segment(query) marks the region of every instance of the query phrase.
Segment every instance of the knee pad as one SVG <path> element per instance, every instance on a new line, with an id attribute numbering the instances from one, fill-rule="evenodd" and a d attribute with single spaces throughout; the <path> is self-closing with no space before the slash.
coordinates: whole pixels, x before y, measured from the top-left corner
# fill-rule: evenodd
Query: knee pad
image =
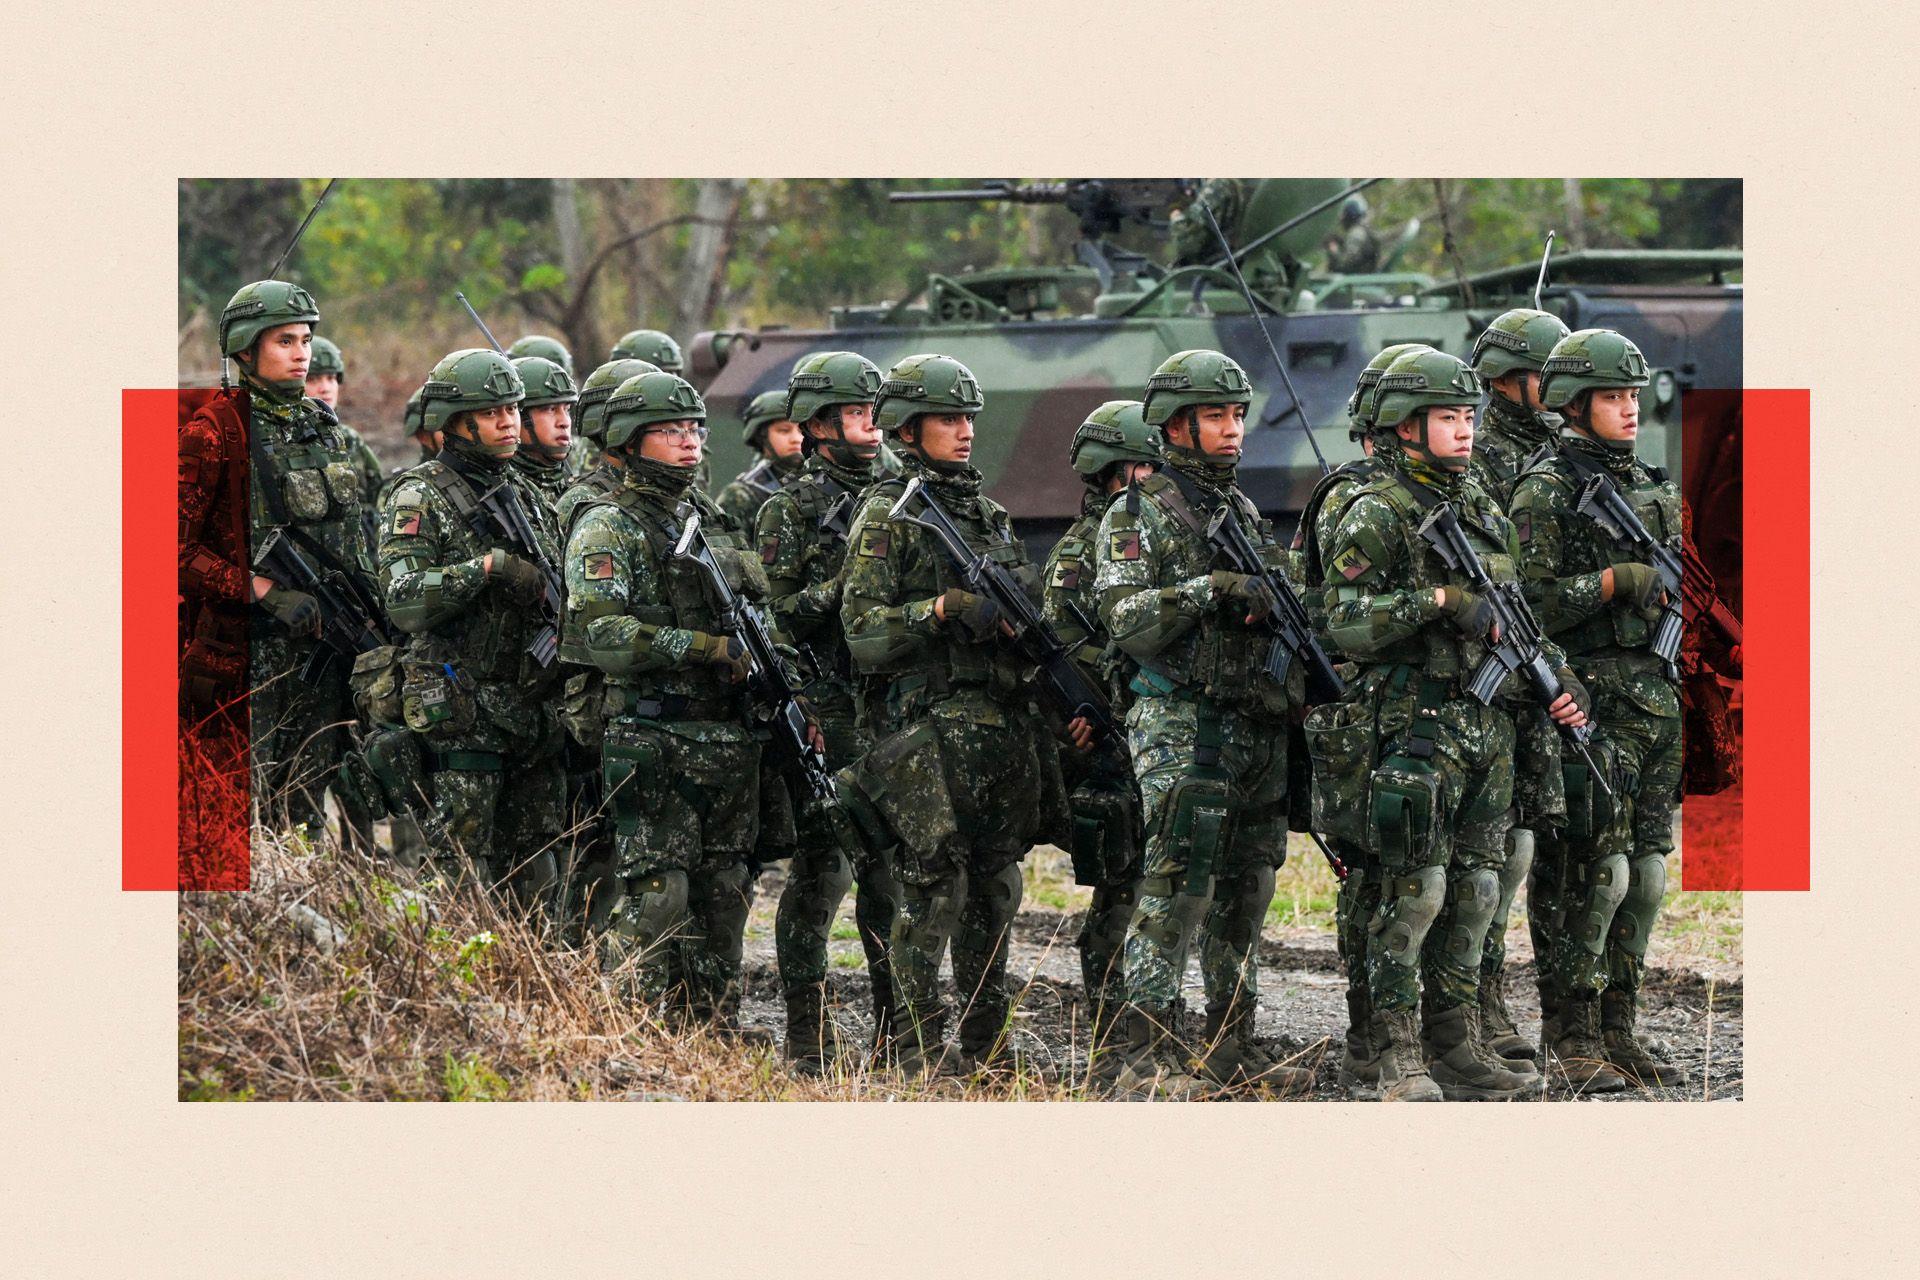
<path id="1" fill-rule="evenodd" d="M 1486 935 L 1498 908 L 1501 883 L 1498 874 L 1492 868 L 1482 868 L 1458 878 L 1451 887 L 1454 906 L 1452 926 L 1446 940 L 1446 951 L 1450 962 L 1463 967 L 1478 968 Z"/>
<path id="2" fill-rule="evenodd" d="M 1275 872 L 1272 867 L 1258 866 L 1247 870 L 1224 886 L 1226 892 L 1216 892 L 1216 902 L 1225 909 L 1221 937 L 1237 952 L 1244 953 L 1253 948 L 1274 890 Z"/>
<path id="3" fill-rule="evenodd" d="M 1176 893 L 1207 899 L 1211 897 L 1211 880 L 1231 836 L 1232 812 L 1226 783 L 1211 777 L 1190 775 L 1180 778 L 1169 795 L 1160 829 L 1166 858 L 1185 867 L 1184 883 L 1175 885 Z"/>
<path id="4" fill-rule="evenodd" d="M 683 925 L 688 910 L 689 894 L 689 878 L 685 870 L 671 869 L 628 881 L 613 930 L 643 947 L 653 947 Z"/>
<path id="5" fill-rule="evenodd" d="M 542 850 L 524 861 L 517 870 L 514 877 L 520 889 L 530 897 L 538 897 L 551 891 L 561 882 L 556 858 L 552 850 Z"/>
<path id="6" fill-rule="evenodd" d="M 1631 863 L 1626 891 L 1614 918 L 1611 932 L 1613 938 L 1623 950 L 1637 957 L 1644 957 L 1665 891 L 1666 877 L 1664 857 L 1650 854 L 1637 857 Z"/>
<path id="7" fill-rule="evenodd" d="M 1615 916 L 1629 889 L 1629 869 L 1626 856 L 1614 854 L 1599 859 L 1585 868 L 1583 889 L 1577 915 L 1570 923 L 1571 931 L 1578 942 L 1592 955 L 1601 955 Z"/>
<path id="8" fill-rule="evenodd" d="M 1510 904 L 1521 885 L 1526 882 L 1533 865 L 1536 847 L 1535 833 L 1529 828 L 1517 827 L 1509 832 L 1508 855 L 1500 873 L 1502 901 Z"/>
<path id="9" fill-rule="evenodd" d="M 903 940 L 909 945 L 926 953 L 937 954 L 955 927 L 967 889 L 965 872 L 961 871 L 925 886 L 902 882 L 900 908 L 896 918 L 896 927 L 903 927 Z"/>
<path id="10" fill-rule="evenodd" d="M 1428 933 L 1443 908 L 1446 894 L 1446 879 L 1444 867 L 1425 867 L 1388 878 L 1384 886 L 1383 906 L 1376 920 L 1375 931 L 1383 954 L 1396 965 L 1409 968 L 1415 964 Z"/>

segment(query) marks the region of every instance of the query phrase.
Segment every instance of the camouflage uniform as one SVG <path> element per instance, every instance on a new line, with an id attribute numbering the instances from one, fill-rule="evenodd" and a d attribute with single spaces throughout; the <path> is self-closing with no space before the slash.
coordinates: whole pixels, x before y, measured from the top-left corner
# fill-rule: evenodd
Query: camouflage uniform
<path id="1" fill-rule="evenodd" d="M 448 431 L 441 455 L 410 470 L 389 492 L 381 514 L 380 573 L 388 614 L 397 629 L 411 637 L 400 660 L 401 706 L 406 725 L 417 735 L 434 812 L 423 824 L 431 856 L 450 877 L 470 874 L 484 885 L 512 883 L 526 901 L 540 902 L 557 885 L 554 839 L 561 830 L 564 784 L 559 755 L 561 736 L 554 705 L 562 669 L 556 661 L 542 666 L 527 650 L 548 620 L 525 583 L 534 572 L 530 563 L 510 567 L 505 535 L 478 522 L 474 506 L 487 491 L 506 483 L 535 528 L 537 547 L 514 546 L 511 559 L 555 558 L 554 533 L 538 503 L 529 502 L 511 479 L 510 458 Z M 491 351 L 467 349 L 444 358 L 429 377 L 424 404 L 429 424 L 444 428 L 463 410 L 518 402 L 525 389 L 511 363 Z"/>
<path id="2" fill-rule="evenodd" d="M 763 451 L 762 456 L 721 490 L 715 500 L 737 527 L 750 534 L 755 528 L 759 511 L 766 502 L 799 475 L 804 461 L 800 454 L 782 458 L 766 451 L 765 429 L 785 416 L 788 393 L 784 390 L 766 392 L 754 398 L 744 415 L 744 438 L 749 446 Z"/>
<path id="3" fill-rule="evenodd" d="M 1171 1039 L 1189 947 L 1199 931 L 1211 1050 L 1201 1070 L 1217 1079 L 1268 1078 L 1293 1086 L 1310 1082 L 1310 1073 L 1279 1067 L 1252 1039 L 1258 992 L 1257 940 L 1288 841 L 1288 720 L 1302 690 L 1277 686 L 1263 674 L 1272 631 L 1244 622 L 1251 605 L 1213 565 L 1216 557 L 1203 529 L 1220 506 L 1229 506 L 1272 570 L 1282 569 L 1285 553 L 1272 528 L 1234 484 L 1234 464 L 1165 444 L 1166 469 L 1129 489 L 1104 515 L 1094 546 L 1099 615 L 1115 645 L 1137 665 L 1130 687 L 1137 698 L 1127 715 L 1128 742 L 1147 838 L 1139 897 L 1125 944 L 1125 981 L 1131 1016 L 1128 1074 L 1160 1078 L 1160 1090 L 1179 1094 L 1194 1085 Z M 1145 419 L 1157 427 L 1188 406 L 1249 403 L 1249 385 L 1241 367 L 1215 352 L 1187 351 L 1169 358 L 1149 383 Z"/>
<path id="4" fill-rule="evenodd" d="M 1258 202 L 1265 179 L 1208 178 L 1188 206 L 1174 213 L 1170 229 L 1175 266 L 1204 265 L 1226 256 L 1219 240 L 1199 206 L 1205 205 L 1231 244 L 1242 245 L 1252 238 L 1240 224 L 1251 208 Z M 1240 264 L 1255 292 L 1265 296 L 1287 287 L 1301 265 L 1276 245 L 1271 245 L 1242 260 Z"/>
<path id="5" fill-rule="evenodd" d="M 956 573 L 930 533 L 888 513 L 910 479 L 920 479 L 974 547 L 1037 588 L 1037 579 L 1003 507 L 980 494 L 981 474 L 968 464 L 928 463 L 909 445 L 899 450 L 903 474 L 879 481 L 863 492 L 850 532 L 840 611 L 848 648 L 862 683 L 862 710 L 875 744 L 859 766 L 859 790 L 872 799 L 897 840 L 901 898 L 891 934 L 899 1053 L 908 1073 L 924 1070 L 939 1053 L 947 1015 L 939 985 L 939 966 L 951 935 L 954 975 L 963 1006 L 959 1035 L 962 1054 L 977 1060 L 994 1054 L 1009 1015 L 1006 975 L 1008 935 L 1024 889 L 1018 864 L 1032 845 L 1043 780 L 1039 751 L 1051 748 L 1034 704 L 1033 669 L 992 634 L 976 640 L 963 617 L 936 618 L 937 598 L 956 588 Z M 982 402 L 977 383 L 959 362 L 936 356 L 913 356 L 893 367 L 881 389 L 876 421 L 893 431 L 926 412 L 977 412 Z"/>
<path id="6" fill-rule="evenodd" d="M 1661 611 L 1656 597 L 1636 606 L 1624 582 L 1637 554 L 1575 507 L 1584 484 L 1606 476 L 1653 536 L 1678 551 L 1682 526 L 1678 487 L 1658 468 L 1642 464 L 1628 447 L 1611 447 L 1583 430 L 1591 389 L 1647 385 L 1646 361 L 1627 339 L 1605 330 L 1581 330 L 1557 343 L 1547 363 L 1541 398 L 1569 419 L 1558 453 L 1539 461 L 1521 477 L 1513 498 L 1522 572 L 1540 622 L 1566 649 L 1572 664 L 1593 693 L 1601 759 L 1612 774 L 1617 801 L 1610 805 L 1574 757 L 1567 757 L 1568 809 L 1560 929 L 1548 961 L 1560 1004 L 1558 1056 L 1579 1062 L 1602 1056 L 1623 1075 L 1659 1084 L 1684 1083 L 1687 1073 L 1653 1057 L 1635 1035 L 1634 1014 L 1648 946 L 1665 890 L 1665 859 L 1672 849 L 1671 821 L 1679 795 L 1683 755 L 1677 676 L 1650 648 Z M 1614 595 L 1603 600 L 1603 574 L 1614 572 Z"/>
<path id="7" fill-rule="evenodd" d="M 749 726 L 736 641 L 729 642 L 699 570 L 670 556 L 688 514 L 704 510 L 691 495 L 692 470 L 644 458 L 627 444 L 654 421 L 705 420 L 705 407 L 688 383 L 658 371 L 630 378 L 606 402 L 606 444 L 624 455 L 624 465 L 604 465 L 565 495 L 570 524 L 565 555 L 567 602 L 565 643 L 605 674 L 602 781 L 615 829 L 615 857 L 608 883 L 592 904 L 589 923 L 602 932 L 603 962 L 610 968 L 632 958 L 634 991 L 645 1001 L 679 1006 L 728 1028 L 737 1024 L 749 854 L 758 830 L 761 741 Z M 716 545 L 716 557 L 738 589 L 760 593 L 756 565 L 734 548 Z"/>

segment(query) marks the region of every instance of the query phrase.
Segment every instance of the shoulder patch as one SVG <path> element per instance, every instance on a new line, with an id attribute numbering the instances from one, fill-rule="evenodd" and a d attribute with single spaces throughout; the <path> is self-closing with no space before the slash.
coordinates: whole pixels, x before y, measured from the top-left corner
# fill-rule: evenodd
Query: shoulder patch
<path id="1" fill-rule="evenodd" d="M 763 565 L 771 565 L 778 559 L 780 539 L 776 536 L 763 539 L 760 549 L 760 557 Z"/>
<path id="2" fill-rule="evenodd" d="M 862 527 L 856 550 L 858 555 L 869 558 L 884 558 L 890 553 L 891 529 L 884 525 Z"/>
<path id="3" fill-rule="evenodd" d="M 603 579 L 611 579 L 614 575 L 614 558 L 611 552 L 589 552 L 582 556 L 582 571 L 585 578 L 590 580 Z"/>
<path id="4" fill-rule="evenodd" d="M 1050 581 L 1050 586 L 1071 590 L 1078 588 L 1080 577 L 1080 567 L 1077 561 L 1062 560 L 1054 566 Z"/>
<path id="5" fill-rule="evenodd" d="M 1139 531 L 1130 529 L 1111 531 L 1109 538 L 1109 547 L 1108 558 L 1114 560 L 1137 560 L 1141 558 L 1141 541 Z"/>
<path id="6" fill-rule="evenodd" d="M 415 536 L 421 532 L 422 512 L 418 507 L 395 507 L 391 533 L 397 536 Z"/>
<path id="7" fill-rule="evenodd" d="M 1330 566 L 1331 570 L 1350 582 L 1357 579 L 1373 566 L 1373 562 L 1357 544 L 1349 547 L 1333 560 Z"/>
<path id="8" fill-rule="evenodd" d="M 1531 508 L 1521 509 L 1517 515 L 1514 522 L 1517 540 L 1524 543 L 1530 541 L 1533 527 L 1533 520 Z"/>

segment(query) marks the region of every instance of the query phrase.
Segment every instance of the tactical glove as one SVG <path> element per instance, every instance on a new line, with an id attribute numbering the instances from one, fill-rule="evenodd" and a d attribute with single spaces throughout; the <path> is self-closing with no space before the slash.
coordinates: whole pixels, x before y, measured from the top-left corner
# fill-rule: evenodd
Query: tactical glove
<path id="1" fill-rule="evenodd" d="M 737 638 L 694 631 L 694 643 L 689 649 L 689 657 L 694 660 L 708 663 L 723 668 L 730 683 L 742 683 L 752 673 L 745 647 Z"/>
<path id="2" fill-rule="evenodd" d="M 1496 620 L 1493 607 L 1489 601 L 1473 592 L 1454 586 L 1442 588 L 1442 610 L 1450 616 L 1456 626 L 1463 634 L 1476 639 L 1487 636 Z"/>
<path id="3" fill-rule="evenodd" d="M 1213 597 L 1217 601 L 1232 601 L 1237 606 L 1244 606 L 1245 615 L 1251 622 L 1258 622 L 1274 612 L 1277 603 L 1266 585 L 1255 576 L 1228 570 L 1215 570 L 1208 576 Z"/>
<path id="4" fill-rule="evenodd" d="M 294 635 L 318 637 L 321 630 L 321 612 L 317 601 L 307 593 L 275 585 L 261 600 L 264 607 Z"/>
<path id="5" fill-rule="evenodd" d="M 539 569 L 533 563 L 499 548 L 493 548 L 490 553 L 492 560 L 491 575 L 499 582 L 501 587 L 516 603 L 529 606 L 539 602 L 546 586 Z"/>
<path id="6" fill-rule="evenodd" d="M 1562 684 L 1564 691 L 1572 696 L 1576 705 L 1583 714 L 1591 715 L 1592 706 L 1590 693 L 1570 668 L 1563 666 L 1556 673 Z"/>
<path id="7" fill-rule="evenodd" d="M 957 627 L 966 638 L 977 643 L 989 640 L 998 633 L 1002 615 L 1000 607 L 993 600 L 954 587 L 943 594 L 940 607 L 946 625 Z"/>
<path id="8" fill-rule="evenodd" d="M 1657 570 L 1650 565 L 1636 562 L 1624 562 L 1610 565 L 1613 576 L 1613 600 L 1638 612 L 1644 612 L 1661 601 L 1664 594 L 1664 584 Z"/>

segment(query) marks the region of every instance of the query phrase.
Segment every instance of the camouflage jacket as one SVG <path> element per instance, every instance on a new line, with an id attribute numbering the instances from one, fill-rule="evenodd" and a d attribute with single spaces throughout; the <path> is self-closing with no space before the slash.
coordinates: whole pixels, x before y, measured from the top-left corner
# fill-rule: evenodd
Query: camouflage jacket
<path id="1" fill-rule="evenodd" d="M 1095 546 L 1104 513 L 1118 496 L 1090 489 L 1083 499 L 1081 514 L 1055 545 L 1043 570 L 1042 616 L 1066 644 L 1075 661 L 1096 684 L 1106 688 L 1116 708 L 1123 711 L 1129 700 L 1124 686 L 1132 673 L 1132 663 L 1111 643 L 1100 617 L 1095 586 L 1096 573 Z"/>
<path id="2" fill-rule="evenodd" d="M 1493 392 L 1476 426 L 1470 470 L 1477 481 L 1504 507 L 1510 507 L 1516 483 L 1530 461 L 1554 450 L 1560 420 L 1557 414 L 1531 412 Z"/>
<path id="3" fill-rule="evenodd" d="M 1331 538 L 1351 499 L 1364 484 L 1384 473 L 1388 464 L 1369 455 L 1335 468 L 1317 483 L 1302 510 L 1288 554 L 1289 575 L 1301 588 L 1301 599 L 1317 633 L 1333 659 L 1338 660 L 1338 653 L 1325 639 L 1326 624 L 1322 551 Z"/>
<path id="4" fill-rule="evenodd" d="M 600 466 L 604 451 L 595 441 L 584 436 L 579 436 L 574 441 L 564 465 L 569 480 L 576 480 L 585 476 Z"/>
<path id="5" fill-rule="evenodd" d="M 541 667 L 527 651 L 539 632 L 555 621 L 547 617 L 542 604 L 523 605 L 515 602 L 483 564 L 490 549 L 498 548 L 531 560 L 537 555 L 557 564 L 555 531 L 545 512 L 514 483 L 507 466 L 449 451 L 410 470 L 389 492 L 382 509 L 379 566 L 387 612 L 395 627 L 411 636 L 409 655 L 423 662 L 446 663 L 478 682 L 513 686 L 516 696 L 508 701 L 539 700 L 562 674 L 557 661 Z M 522 547 L 474 512 L 479 498 L 504 480 L 535 529 L 536 548 Z"/>
<path id="6" fill-rule="evenodd" d="M 798 459 L 784 470 L 763 456 L 722 488 L 715 500 L 722 510 L 726 511 L 736 527 L 749 532 L 755 528 L 758 515 L 765 503 L 801 473 Z"/>
<path id="7" fill-rule="evenodd" d="M 1301 695 L 1301 688 L 1282 689 L 1264 677 L 1263 668 L 1272 643 L 1272 631 L 1244 623 L 1245 601 L 1220 598 L 1213 589 L 1209 573 L 1219 566 L 1203 529 L 1221 503 L 1230 503 L 1268 567 L 1284 574 L 1285 553 L 1269 523 L 1234 485 L 1208 476 L 1180 451 L 1169 451 L 1166 468 L 1129 489 L 1105 511 L 1094 546 L 1098 613 L 1114 644 L 1140 667 L 1132 682 L 1136 693 L 1204 698 L 1247 712 L 1281 715 Z"/>
<path id="8" fill-rule="evenodd" d="M 377 503 L 380 492 L 384 486 L 385 473 L 379 458 L 356 429 L 342 422 L 338 428 L 347 438 L 352 464 L 359 477 L 363 503 L 370 507 Z"/>
<path id="9" fill-rule="evenodd" d="M 1464 576 L 1448 568 L 1417 530 L 1434 503 L 1449 502 L 1490 576 L 1497 581 L 1517 581 L 1513 528 L 1494 499 L 1469 475 L 1444 473 L 1411 458 L 1402 450 L 1390 450 L 1376 474 L 1358 486 L 1321 550 L 1328 637 L 1339 650 L 1365 668 L 1406 665 L 1444 682 L 1471 674 L 1487 654 L 1486 641 L 1465 636 L 1443 612 L 1435 597 L 1435 588 L 1467 586 Z M 1557 664 L 1561 655 L 1549 651 L 1549 660 Z"/>
<path id="10" fill-rule="evenodd" d="M 1575 509 L 1580 488 L 1594 475 L 1607 474 L 1651 534 L 1678 550 L 1683 523 L 1678 488 L 1661 469 L 1645 465 L 1630 453 L 1612 451 L 1570 433 L 1561 438 L 1560 449 L 1525 471 L 1514 491 L 1513 515 L 1518 537 L 1520 570 L 1541 625 L 1563 645 L 1583 677 L 1616 667 L 1630 674 L 1661 672 L 1663 665 L 1650 649 L 1659 612 L 1651 609 L 1645 617 L 1622 599 L 1602 600 L 1602 572 L 1614 562 L 1643 561 L 1643 555 L 1612 539 L 1603 527 Z"/>
<path id="11" fill-rule="evenodd" d="M 1329 270 L 1334 273 L 1351 274 L 1362 274 L 1378 271 L 1380 266 L 1381 248 L 1379 237 L 1369 223 L 1362 221 L 1331 238 L 1329 244 Z"/>
<path id="12" fill-rule="evenodd" d="M 700 570 L 670 554 L 690 514 L 697 513 L 728 582 L 748 600 L 765 598 L 766 577 L 712 501 L 664 468 L 642 465 L 600 467 L 568 489 L 559 506 L 568 528 L 565 556 L 567 607 L 562 646 L 569 659 L 591 662 L 617 691 L 607 710 L 632 712 L 636 701 L 686 699 L 683 713 L 664 712 L 670 718 L 731 721 L 744 717 L 743 689 L 728 683 L 720 669 L 691 652 L 700 634 L 722 634 L 722 621 Z"/>
<path id="13" fill-rule="evenodd" d="M 979 493 L 981 475 L 970 466 L 959 476 L 933 470 L 912 453 L 901 453 L 902 474 L 877 481 L 862 493 L 848 537 L 852 552 L 845 563 L 841 618 L 850 654 L 863 683 L 869 721 L 883 735 L 919 718 L 933 705 L 951 701 L 965 706 L 969 715 L 1004 723 L 1007 709 L 1032 709 L 1034 668 L 997 637 L 975 642 L 934 616 L 935 601 L 944 591 L 961 585 L 949 559 L 932 535 L 906 520 L 891 520 L 888 513 L 911 478 L 920 478 L 976 551 L 982 551 L 1018 577 L 1031 594 L 1038 595 L 1038 578 L 1004 508 Z"/>
<path id="14" fill-rule="evenodd" d="M 854 668 L 842 628 L 840 609 L 849 533 L 860 494 L 874 479 L 873 463 L 847 468 L 818 449 L 808 457 L 798 477 L 768 499 L 758 512 L 756 538 L 760 560 L 769 580 L 769 613 L 784 637 L 793 645 L 806 647 L 821 670 L 850 688 Z"/>

